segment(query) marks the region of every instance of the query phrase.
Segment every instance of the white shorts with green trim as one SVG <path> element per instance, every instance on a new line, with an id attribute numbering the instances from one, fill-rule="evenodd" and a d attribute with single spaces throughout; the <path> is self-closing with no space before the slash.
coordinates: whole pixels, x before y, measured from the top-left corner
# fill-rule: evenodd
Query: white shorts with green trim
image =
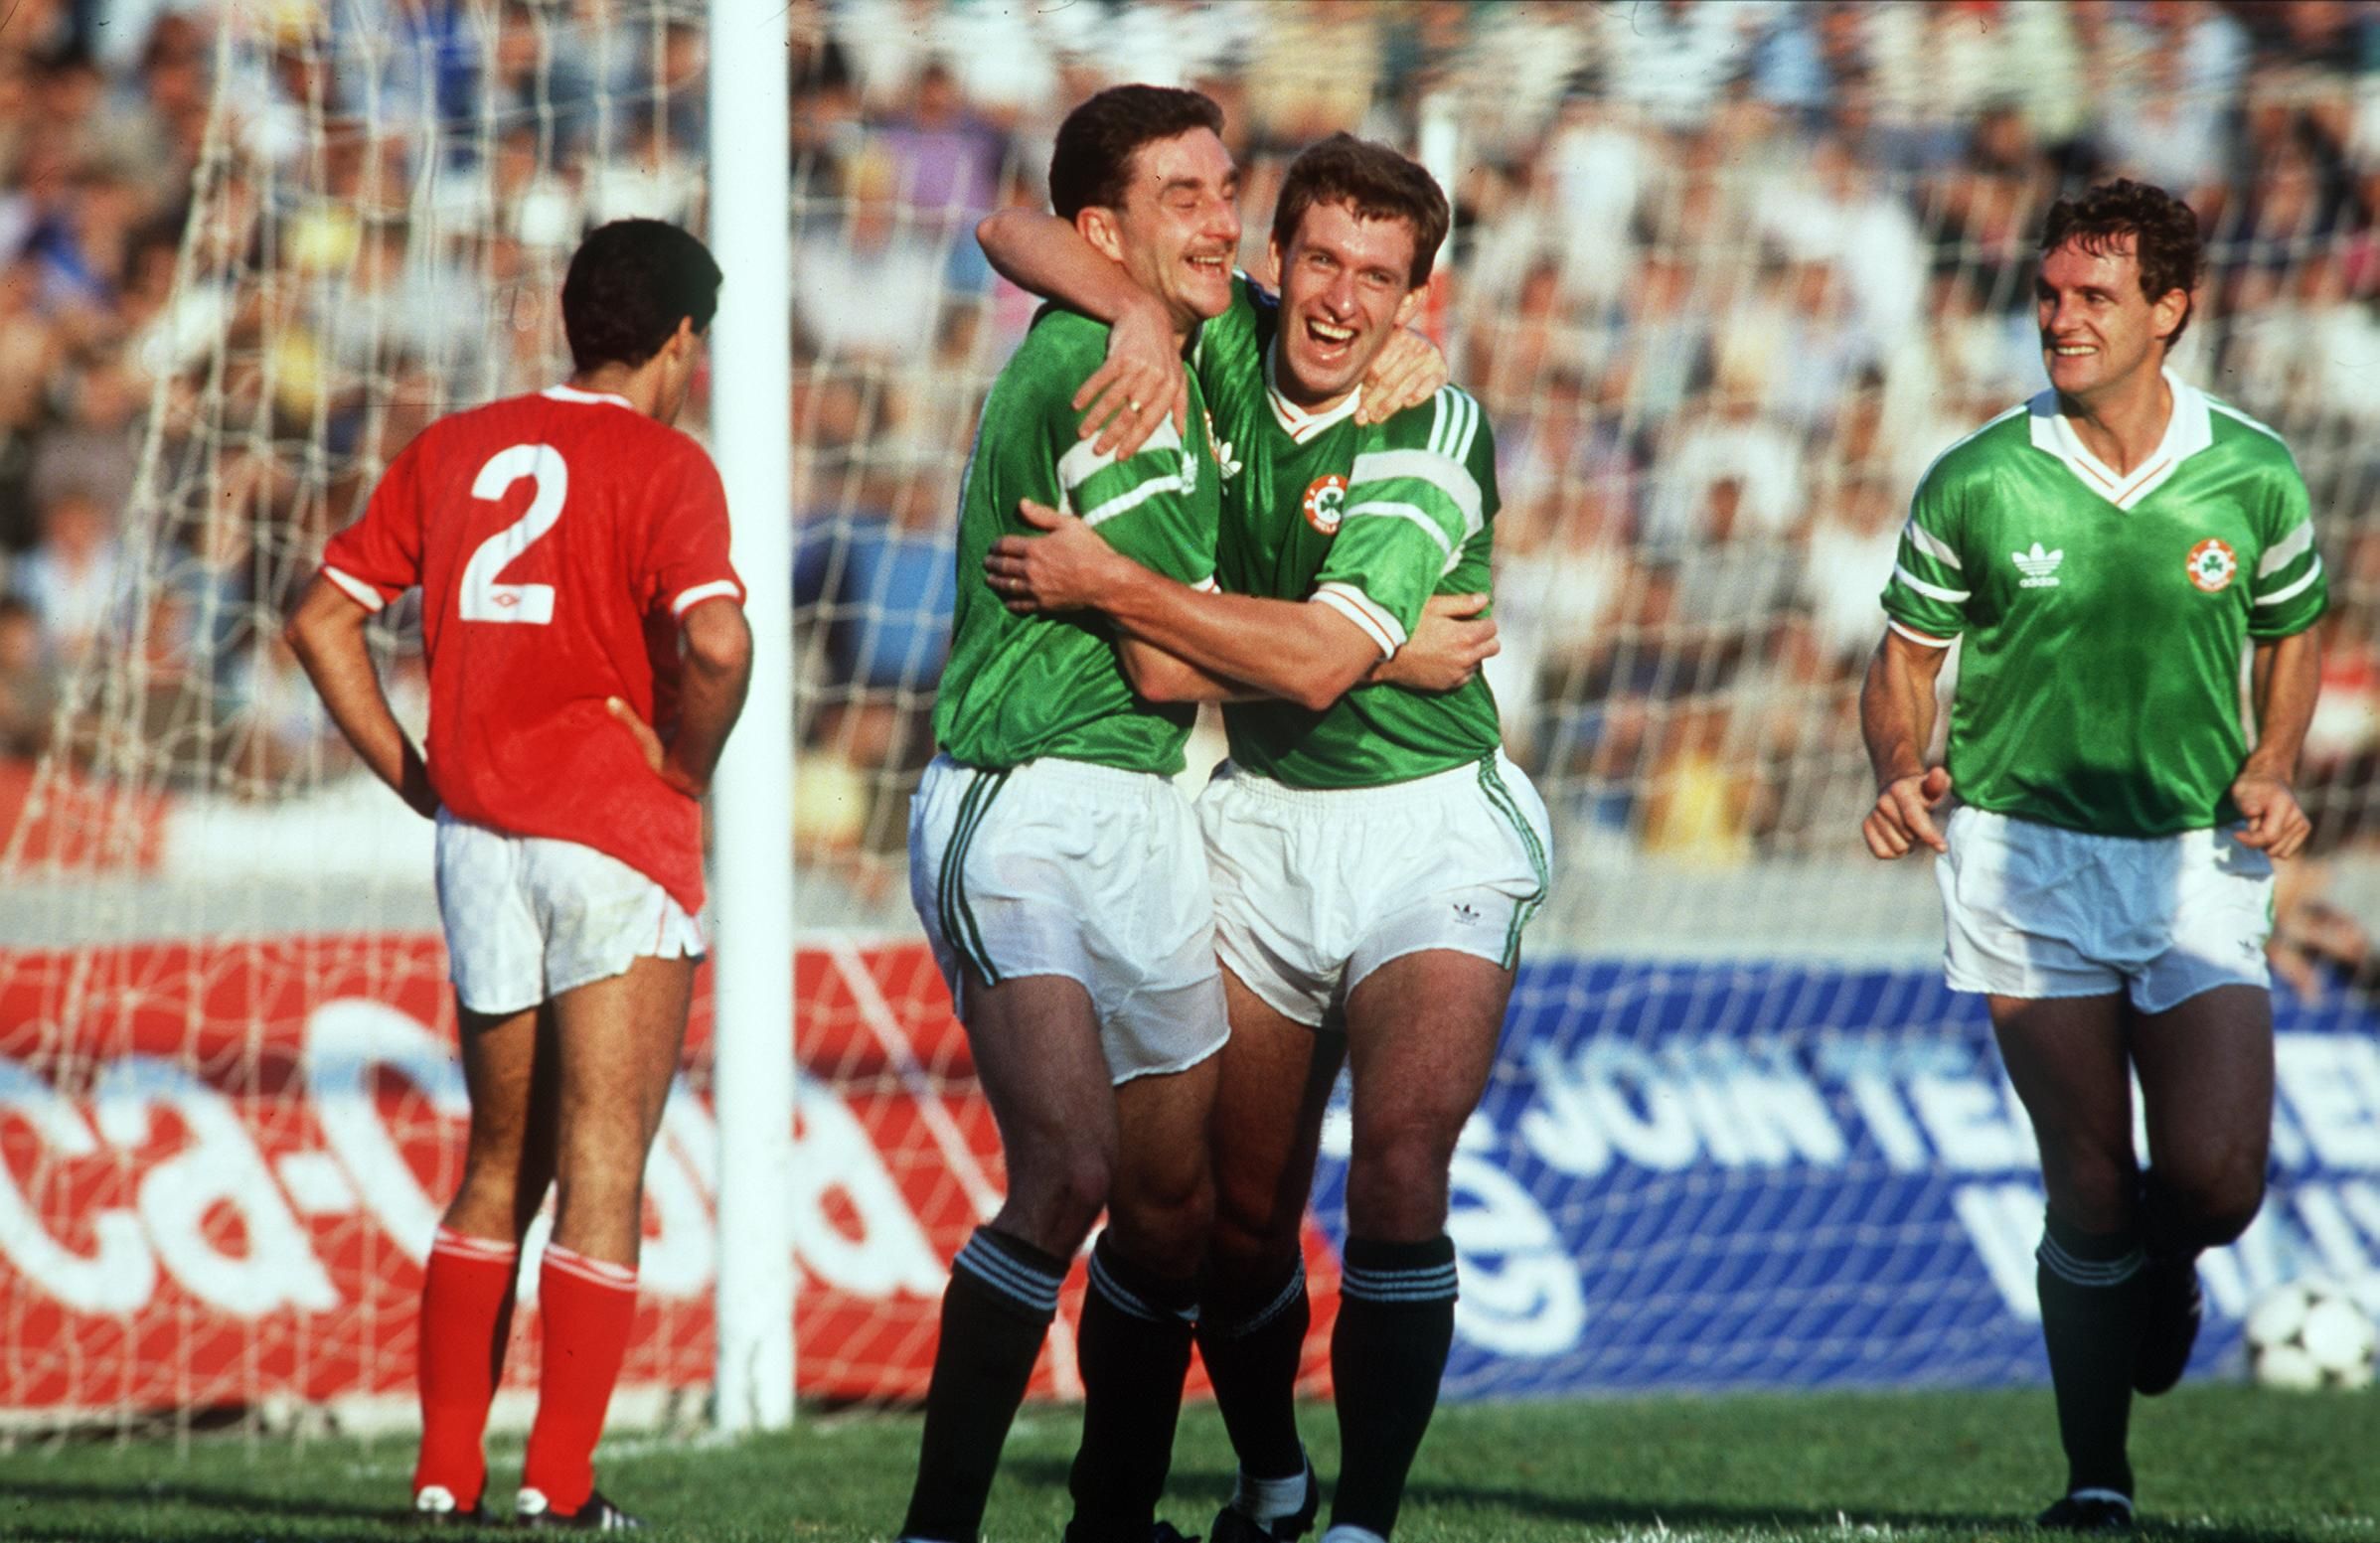
<path id="1" fill-rule="evenodd" d="M 1026 975 L 1059 975 L 1080 982 L 1093 1001 L 1112 1081 L 1183 1070 L 1220 1049 L 1228 1031 L 1213 944 L 1211 892 L 1194 815 L 1170 778 L 1045 757 L 1002 772 L 971 768 L 944 755 L 930 763 L 912 800 L 909 839 L 911 897 L 963 1021 L 971 981 L 991 985 Z"/>
<path id="2" fill-rule="evenodd" d="M 1509 968 L 1516 964 L 1521 930 L 1546 896 L 1552 843 L 1545 809 L 1527 778 L 1501 752 L 1471 765 L 1376 788 L 1322 790 L 1295 789 L 1224 763 L 1198 797 L 1197 808 L 1215 892 L 1217 946 L 1224 965 L 1270 1006 L 1309 1027 L 1340 1027 L 1349 994 L 1377 967 L 1406 954 L 1443 949 L 1472 954 Z"/>
<path id="3" fill-rule="evenodd" d="M 2270 984 L 2264 948 L 2272 930 L 2273 870 L 2269 856 L 2236 841 L 2237 827 L 2191 831 L 2154 839 L 2093 835 L 1963 806 L 1954 809 L 1945 831 L 1950 855 L 1936 864 L 1947 920 L 1946 976 L 1952 990 L 2030 999 L 2126 994 L 2142 1013 L 2158 1013 L 2216 986 Z"/>
<path id="4" fill-rule="evenodd" d="M 473 1012 L 495 1015 L 522 1011 L 581 985 L 623 974 L 639 957 L 701 957 L 707 949 L 702 928 L 657 881 L 612 855 L 575 842 L 513 836 L 457 819 L 442 810 L 436 818 L 435 874 L 451 977 L 462 1004 Z"/>

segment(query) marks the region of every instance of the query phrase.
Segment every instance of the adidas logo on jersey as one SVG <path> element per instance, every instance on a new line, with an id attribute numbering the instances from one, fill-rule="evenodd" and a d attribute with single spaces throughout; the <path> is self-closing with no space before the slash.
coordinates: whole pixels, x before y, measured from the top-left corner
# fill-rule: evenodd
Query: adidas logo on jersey
<path id="1" fill-rule="evenodd" d="M 2028 552 L 2011 552 L 2011 558 L 2024 575 L 2020 582 L 2020 588 L 2057 587 L 2060 581 L 2055 575 L 2063 560 L 2063 550 L 2044 551 L 2041 543 L 2036 540 Z"/>

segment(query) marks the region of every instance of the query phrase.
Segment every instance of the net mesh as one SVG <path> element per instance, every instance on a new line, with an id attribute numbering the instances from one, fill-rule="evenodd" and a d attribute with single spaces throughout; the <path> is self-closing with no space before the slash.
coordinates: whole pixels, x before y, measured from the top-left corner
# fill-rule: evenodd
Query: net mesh
<path id="1" fill-rule="evenodd" d="M 2375 889 L 2358 849 L 2380 738 L 2380 663 L 2370 618 L 2375 255 L 2370 78 L 2315 42 L 2268 37 L 2216 8 L 2140 17 L 2034 5 L 1972 37 L 1948 7 L 1635 8 L 1244 6 L 1019 9 L 860 0 L 792 13 L 797 849 L 805 927 L 797 1240 L 804 1271 L 803 1386 L 839 1397 L 915 1392 L 946 1258 L 999 1191 L 998 1150 L 907 909 L 902 847 L 952 605 L 951 514 L 985 390 L 1032 310 L 974 250 L 982 213 L 1039 200 L 1049 137 L 1066 104 L 1109 78 L 1197 80 L 1223 100 L 1248 178 L 1246 266 L 1263 274 L 1265 218 L 1290 153 L 1339 126 L 1411 145 L 1425 119 L 1459 124 L 1458 232 L 1437 317 L 1455 375 L 1483 400 L 1500 445 L 1497 687 L 1510 746 L 1553 810 L 1559 876 L 1531 948 L 1560 962 L 1525 976 L 1474 1162 L 1526 1178 L 1527 1207 L 1469 1167 L 1465 1392 L 1530 1391 L 1529 1354 L 1602 1386 L 1857 1378 L 1864 1343 L 1973 1335 L 1974 1354 L 1938 1376 L 2002 1377 L 2031 1362 L 1981 1327 L 1991 1302 L 1955 1291 L 1888 1312 L 1900 1266 L 1973 1280 L 1980 1221 L 2025 1210 L 2023 1129 L 1962 1012 L 1924 981 L 1937 926 L 1926 872 L 1854 854 L 1868 790 L 1855 697 L 1907 493 L 1933 453 L 2039 385 L 2027 240 L 2061 185 L 2122 169 L 2187 192 L 2212 228 L 2212 266 L 2176 368 L 2282 431 L 2307 477 L 2333 581 L 2329 683 L 2302 785 L 2326 853 L 2284 899 L 2284 966 L 2313 991 L 2335 990 L 2362 958 L 2352 916 Z M 277 635 L 287 605 L 396 450 L 434 415 L 564 376 L 555 304 L 561 262 L 589 224 L 629 213 L 703 221 L 703 17 L 679 2 L 338 4 L 225 10 L 177 246 L 123 355 L 150 401 L 108 589 L 68 658 L 39 759 L 7 762 L 6 951 L 0 962 L 0 1151 L 20 1206 L 0 1218 L 0 1405 L 127 1414 L 404 1391 L 424 1220 L 454 1182 L 458 1102 L 423 828 L 354 767 Z M 655 1162 L 646 1319 L 628 1381 L 683 1389 L 708 1379 L 709 1197 L 714 1193 L 705 1022 Z M 1954 1083 L 1994 1101 L 1976 1185 L 1910 1190 L 1889 1138 L 1829 1144 L 1867 1108 L 1866 1055 L 1916 1107 Z M 372 636 L 403 717 L 425 711 L 415 627 L 400 607 Z M 1695 1314 L 1773 1287 L 1773 1314 L 1697 1360 Z"/>

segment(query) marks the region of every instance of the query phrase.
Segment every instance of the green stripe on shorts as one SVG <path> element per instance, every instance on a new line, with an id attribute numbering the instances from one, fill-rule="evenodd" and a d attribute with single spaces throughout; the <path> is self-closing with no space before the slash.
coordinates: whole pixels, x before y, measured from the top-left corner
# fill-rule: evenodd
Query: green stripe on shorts
<path id="1" fill-rule="evenodd" d="M 972 840 L 1010 773 L 1005 770 L 995 774 L 977 772 L 962 799 L 958 819 L 942 864 L 936 893 L 945 937 L 987 985 L 998 984 L 1000 978 L 990 958 L 979 926 L 964 893 L 964 864 Z"/>
<path id="2" fill-rule="evenodd" d="M 1507 970 L 1516 966 L 1520 939 L 1525 924 L 1547 897 L 1550 881 L 1549 862 L 1543 846 L 1499 772 L 1494 754 L 1483 758 L 1479 764 L 1481 790 L 1513 827 L 1527 854 L 1537 886 L 1532 894 L 1515 902 L 1502 963 Z"/>

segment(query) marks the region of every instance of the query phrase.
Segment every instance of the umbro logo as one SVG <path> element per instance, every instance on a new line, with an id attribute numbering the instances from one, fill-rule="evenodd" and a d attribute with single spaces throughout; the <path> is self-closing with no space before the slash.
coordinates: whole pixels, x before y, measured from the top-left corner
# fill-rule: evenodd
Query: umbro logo
<path id="1" fill-rule="evenodd" d="M 2054 575 L 2064 559 L 2063 549 L 2045 551 L 2038 540 L 2032 543 L 2030 550 L 2011 553 L 2011 558 L 2024 575 L 2020 582 L 2020 588 L 2057 587 L 2061 581 Z"/>

